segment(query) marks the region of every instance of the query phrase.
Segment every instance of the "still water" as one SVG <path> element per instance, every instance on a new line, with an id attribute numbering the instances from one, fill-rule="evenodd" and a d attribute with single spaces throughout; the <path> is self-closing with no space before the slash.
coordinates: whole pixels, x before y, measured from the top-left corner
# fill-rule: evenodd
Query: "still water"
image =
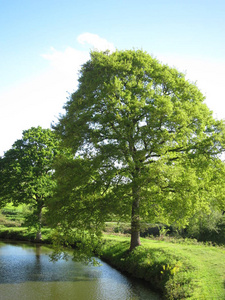
<path id="1" fill-rule="evenodd" d="M 54 263 L 49 260 L 49 255 L 52 249 L 39 245 L 8 243 L 0 242 L 0 299 L 3 300 L 60 300 L 145 300 L 153 300 L 160 299 L 157 295 L 150 291 L 148 285 L 136 280 L 128 278 L 102 261 L 101 266 L 97 267 L 89 266 L 73 262 L 70 258 L 68 261 L 60 260 Z"/>

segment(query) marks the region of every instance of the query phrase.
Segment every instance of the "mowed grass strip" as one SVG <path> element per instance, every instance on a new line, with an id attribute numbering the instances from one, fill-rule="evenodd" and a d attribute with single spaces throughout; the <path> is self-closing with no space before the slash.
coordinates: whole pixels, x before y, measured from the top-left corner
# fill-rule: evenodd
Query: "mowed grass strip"
<path id="1" fill-rule="evenodd" d="M 164 295 L 168 299 L 225 299 L 225 248 L 211 246 L 200 244 L 191 244 L 145 239 L 141 239 L 142 245 L 138 251 L 140 255 L 134 254 L 132 259 L 132 254 L 128 254 L 129 244 L 129 237 L 109 235 L 105 235 L 106 245 L 102 255 L 113 262 L 114 266 L 129 272 L 132 275 L 141 278 L 147 279 L 153 286 L 158 288 Z M 133 263 L 135 268 L 128 266 Z M 126 266 L 123 262 L 124 260 L 128 262 Z M 126 258 L 127 254 L 131 258 Z"/>

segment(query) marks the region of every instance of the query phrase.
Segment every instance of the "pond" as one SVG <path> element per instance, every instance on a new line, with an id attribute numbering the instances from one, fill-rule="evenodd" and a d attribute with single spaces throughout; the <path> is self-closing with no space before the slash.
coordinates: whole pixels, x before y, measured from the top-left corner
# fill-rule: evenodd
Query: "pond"
<path id="1" fill-rule="evenodd" d="M 49 255 L 52 251 L 50 248 L 40 245 L 21 243 L 6 243 L 0 241 L 0 300 L 33 300 L 37 299 L 46 300 L 50 299 L 57 300 L 112 300 L 155 300 L 161 298 L 149 289 L 148 284 L 142 282 L 125 276 L 105 263 L 101 261 L 101 266 L 96 267 L 74 262 L 70 257 L 68 261 L 62 260 L 55 262 L 50 262 Z"/>

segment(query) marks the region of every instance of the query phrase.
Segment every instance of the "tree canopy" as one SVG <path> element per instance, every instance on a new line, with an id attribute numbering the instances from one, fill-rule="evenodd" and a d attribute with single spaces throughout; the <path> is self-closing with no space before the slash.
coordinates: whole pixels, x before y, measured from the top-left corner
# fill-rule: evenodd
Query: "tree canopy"
<path id="1" fill-rule="evenodd" d="M 42 209 L 46 206 L 46 201 L 52 197 L 55 186 L 55 182 L 53 179 L 52 165 L 54 158 L 59 151 L 58 147 L 59 143 L 54 132 L 49 129 L 44 129 L 40 127 L 35 128 L 33 126 L 31 129 L 23 131 L 22 139 L 17 140 L 13 145 L 11 149 L 6 152 L 0 161 L 1 188 L 0 197 L 2 205 L 11 201 L 14 205 L 25 204 L 31 205 L 34 211 L 32 218 L 32 223 L 36 225 L 38 230 L 37 237 L 41 238 L 40 232 L 41 228 L 41 219 Z"/>
<path id="2" fill-rule="evenodd" d="M 66 162 L 58 163 L 58 179 L 61 183 L 57 205 L 57 212 L 61 210 L 60 217 L 69 220 L 68 224 L 76 226 L 81 219 L 85 210 L 87 220 L 97 220 L 102 223 L 113 214 L 122 217 L 130 217 L 131 223 L 131 250 L 140 244 L 140 220 L 152 221 L 159 220 L 169 224 L 185 225 L 191 215 L 199 209 L 207 208 L 209 199 L 216 201 L 219 197 L 215 188 L 216 182 L 213 178 L 219 178 L 218 174 L 221 164 L 219 156 L 224 150 L 224 123 L 213 118 L 212 113 L 204 102 L 204 97 L 195 84 L 186 80 L 184 75 L 175 69 L 160 63 L 142 50 L 113 51 L 113 53 L 92 51 L 90 60 L 83 65 L 80 74 L 78 90 L 72 94 L 65 106 L 66 114 L 60 118 L 59 122 L 55 127 L 65 146 L 71 149 L 73 157 Z M 223 200 L 220 194 L 220 205 L 223 206 Z"/>

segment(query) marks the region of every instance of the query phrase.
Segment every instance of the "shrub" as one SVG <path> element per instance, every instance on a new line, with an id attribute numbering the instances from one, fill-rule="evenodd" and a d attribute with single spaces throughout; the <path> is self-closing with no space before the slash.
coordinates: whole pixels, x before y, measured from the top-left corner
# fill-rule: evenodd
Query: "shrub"
<path id="1" fill-rule="evenodd" d="M 212 210 L 210 214 L 206 214 L 202 213 L 203 214 L 197 217 L 199 218 L 194 218 L 194 217 L 191 219 L 186 231 L 188 237 L 195 238 L 199 241 L 206 242 L 212 242 L 218 244 L 225 244 L 225 215 L 221 212 Z"/>

